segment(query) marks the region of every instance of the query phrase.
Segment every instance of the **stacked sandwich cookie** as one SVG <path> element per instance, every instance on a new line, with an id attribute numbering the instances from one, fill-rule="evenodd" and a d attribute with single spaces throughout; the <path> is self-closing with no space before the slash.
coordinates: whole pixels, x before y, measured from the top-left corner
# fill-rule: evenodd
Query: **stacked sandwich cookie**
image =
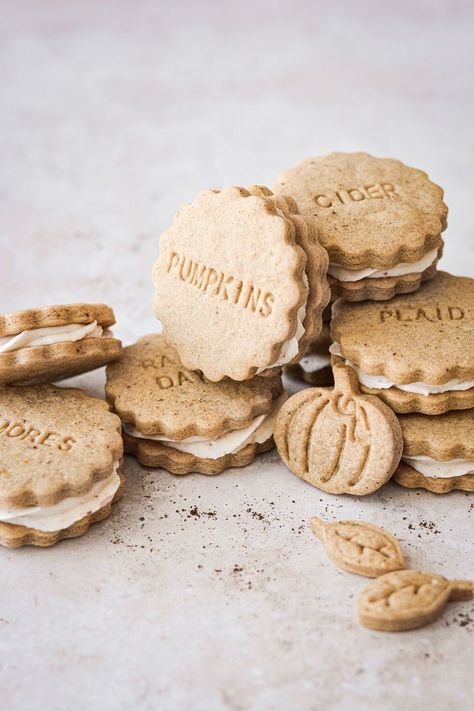
<path id="1" fill-rule="evenodd" d="M 257 376 L 243 382 L 228 380 L 216 383 L 208 380 L 202 373 L 184 368 L 176 352 L 167 345 L 161 335 L 155 334 L 144 337 L 125 349 L 121 359 L 107 367 L 106 397 L 123 422 L 125 451 L 134 455 L 143 466 L 163 467 L 174 474 L 200 473 L 217 474 L 229 467 L 240 467 L 249 464 L 257 454 L 273 447 L 273 423 L 277 411 L 286 398 L 279 375 L 263 378 Z"/>
<path id="2" fill-rule="evenodd" d="M 14 383 L 31 383 L 57 380 L 95 369 L 119 357 L 122 350 L 121 342 L 114 337 L 109 327 L 115 323 L 115 317 L 112 309 L 104 304 L 78 304 L 56 305 L 0 314 L 0 385 Z"/>
<path id="3" fill-rule="evenodd" d="M 321 244 L 327 249 L 330 261 L 328 274 L 333 297 L 342 297 L 350 301 L 391 299 L 396 294 L 416 291 L 422 282 L 434 276 L 443 245 L 441 234 L 447 224 L 447 208 L 443 201 L 443 190 L 430 181 L 424 172 L 407 166 L 397 160 L 376 158 L 365 153 L 332 153 L 325 157 L 305 159 L 293 168 L 282 173 L 274 189 L 277 194 L 291 195 L 297 202 L 302 214 L 315 220 Z"/>
<path id="4" fill-rule="evenodd" d="M 62 539 L 76 537 L 85 533 L 91 524 L 106 518 L 121 494 L 123 486 L 121 467 L 123 449 L 119 418 L 110 412 L 105 402 L 88 396 L 78 389 L 60 388 L 50 385 L 7 386 L 0 390 L 0 544 L 11 548 L 24 545 L 49 546 Z"/>

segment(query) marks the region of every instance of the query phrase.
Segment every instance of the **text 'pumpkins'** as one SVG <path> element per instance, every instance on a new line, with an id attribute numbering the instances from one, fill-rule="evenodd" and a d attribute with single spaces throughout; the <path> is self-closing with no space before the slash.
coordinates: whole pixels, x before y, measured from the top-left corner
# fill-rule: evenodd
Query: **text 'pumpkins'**
<path id="1" fill-rule="evenodd" d="M 361 394 L 355 372 L 347 366 L 337 365 L 334 369 L 335 388 L 312 388 L 304 390 L 291 397 L 280 410 L 275 424 L 274 437 L 279 454 L 287 466 L 297 475 L 317 488 L 333 494 L 347 493 L 355 495 L 366 495 L 378 489 L 391 477 L 401 458 L 403 442 L 400 425 L 394 413 L 376 396 Z"/>

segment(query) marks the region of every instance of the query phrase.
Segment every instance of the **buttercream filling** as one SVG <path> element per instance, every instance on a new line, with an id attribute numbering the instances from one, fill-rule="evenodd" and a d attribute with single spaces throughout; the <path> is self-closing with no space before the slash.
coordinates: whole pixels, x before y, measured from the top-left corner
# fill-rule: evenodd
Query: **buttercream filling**
<path id="1" fill-rule="evenodd" d="M 316 354 L 308 354 L 302 358 L 299 364 L 304 371 L 308 373 L 313 373 L 323 369 L 330 366 L 331 360 L 330 355 Z"/>
<path id="2" fill-rule="evenodd" d="M 457 477 L 469 474 L 474 474 L 474 461 L 463 459 L 453 459 L 446 461 L 440 461 L 425 455 L 414 455 L 410 456 L 403 456 L 402 461 L 426 476 L 440 478 Z"/>
<path id="3" fill-rule="evenodd" d="M 228 432 L 215 439 L 211 439 L 199 436 L 191 436 L 180 441 L 174 440 L 161 434 L 153 435 L 146 435 L 129 423 L 123 423 L 124 430 L 129 434 L 135 437 L 162 442 L 164 445 L 195 456 L 201 458 L 217 459 L 228 454 L 235 453 L 252 443 L 263 443 L 272 436 L 275 417 L 279 409 L 288 396 L 286 392 L 275 400 L 269 413 L 257 417 L 246 427 Z"/>
<path id="4" fill-rule="evenodd" d="M 368 387 L 376 389 L 387 389 L 393 387 L 403 391 L 426 396 L 433 394 L 440 394 L 446 392 L 467 390 L 474 387 L 474 380 L 466 380 L 452 379 L 442 384 L 438 385 L 421 382 L 415 382 L 404 384 L 396 384 L 384 375 L 371 375 L 363 371 L 358 365 L 343 357 L 338 343 L 333 343 L 329 349 L 331 353 L 340 357 L 344 358 L 344 363 L 355 370 L 360 383 Z"/>
<path id="5" fill-rule="evenodd" d="M 42 507 L 41 506 L 5 509 L 0 509 L 0 522 L 19 525 L 46 532 L 61 531 L 88 515 L 96 512 L 111 502 L 120 485 L 120 477 L 117 472 L 120 462 L 116 461 L 114 465 L 112 474 L 107 478 L 97 482 L 93 485 L 89 492 L 81 496 L 66 498 L 54 505 Z"/>
<path id="6" fill-rule="evenodd" d="M 307 300 L 303 305 L 299 307 L 297 315 L 297 328 L 294 336 L 283 343 L 280 348 L 280 352 L 277 360 L 272 364 L 257 369 L 256 374 L 258 374 L 269 369 L 277 367 L 281 367 L 289 362 L 298 355 L 299 349 L 299 342 L 305 332 L 305 328 L 303 324 L 306 314 Z M 306 287 L 309 289 L 309 284 L 306 272 L 303 275 L 303 281 Z"/>
<path id="7" fill-rule="evenodd" d="M 355 270 L 348 269 L 338 264 L 334 263 L 329 263 L 328 273 L 340 281 L 354 282 L 366 278 L 379 278 L 401 276 L 407 274 L 423 272 L 435 262 L 438 252 L 438 246 L 428 252 L 420 259 L 415 262 L 402 262 L 392 268 L 383 270 L 379 270 L 369 267 L 361 269 Z"/>
<path id="8" fill-rule="evenodd" d="M 111 332 L 102 328 L 96 321 L 86 324 L 71 324 L 60 326 L 49 327 L 27 330 L 13 336 L 0 337 L 0 353 L 3 353 L 24 348 L 43 346 L 66 342 L 72 342 L 89 338 L 101 338 L 104 334 L 108 337 L 112 336 Z"/>

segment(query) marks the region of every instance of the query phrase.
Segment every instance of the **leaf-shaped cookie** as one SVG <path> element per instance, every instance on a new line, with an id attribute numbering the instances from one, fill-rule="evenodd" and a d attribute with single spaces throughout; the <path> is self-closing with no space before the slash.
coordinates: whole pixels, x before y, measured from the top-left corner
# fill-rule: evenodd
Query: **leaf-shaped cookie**
<path id="1" fill-rule="evenodd" d="M 456 580 L 450 581 L 439 575 L 412 570 L 400 570 L 383 575 L 370 583 L 361 593 L 358 605 L 358 617 L 361 624 L 371 629 L 387 631 L 401 631 L 420 627 L 429 623 L 439 617 L 448 601 L 472 599 L 474 591 L 474 583 L 470 581 Z"/>
<path id="2" fill-rule="evenodd" d="M 403 568 L 405 564 L 401 548 L 397 540 L 387 532 L 372 524 L 360 521 L 341 521 L 333 523 L 326 523 L 316 517 L 312 517 L 309 522 L 315 535 L 322 540 L 329 556 L 339 567 L 350 572 L 368 577 L 377 577 L 389 572 Z"/>

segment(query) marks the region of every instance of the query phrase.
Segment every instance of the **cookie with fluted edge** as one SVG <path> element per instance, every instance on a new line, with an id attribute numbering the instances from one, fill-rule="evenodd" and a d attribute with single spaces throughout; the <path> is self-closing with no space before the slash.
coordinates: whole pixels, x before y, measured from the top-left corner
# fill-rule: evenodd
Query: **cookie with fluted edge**
<path id="1" fill-rule="evenodd" d="M 293 202 L 277 201 L 261 188 L 254 188 L 255 195 L 243 188 L 231 187 L 221 191 L 207 190 L 200 193 L 191 204 L 185 205 L 178 212 L 171 227 L 160 238 L 160 257 L 152 269 L 155 286 L 155 312 L 163 325 L 163 334 L 169 345 L 177 351 L 184 366 L 190 370 L 201 370 L 208 380 L 219 381 L 226 377 L 242 381 L 289 362 L 300 354 L 300 341 L 308 327 L 308 337 L 316 337 L 321 313 L 329 298 L 326 282 L 327 256 L 318 246 L 316 236 L 296 214 Z M 312 309 L 306 308 L 310 296 Z M 321 280 L 318 289 L 317 274 Z"/>
<path id="2" fill-rule="evenodd" d="M 430 415 L 436 415 L 452 410 L 468 409 L 474 407 L 474 279 L 439 272 L 434 279 L 421 286 L 417 292 L 409 295 L 399 295 L 386 304 L 372 302 L 350 303 L 339 299 L 333 306 L 333 317 L 331 323 L 332 353 L 355 368 L 363 391 L 378 396 L 397 413 L 419 412 Z"/>
<path id="3" fill-rule="evenodd" d="M 401 462 L 394 475 L 395 481 L 406 488 L 423 488 L 435 493 L 446 493 L 452 490 L 474 491 L 474 409 L 469 410 L 452 411 L 436 416 L 432 416 L 415 413 L 399 416 L 404 442 L 404 448 Z"/>
<path id="4" fill-rule="evenodd" d="M 423 279 L 429 279 L 434 273 L 442 242 L 440 235 L 447 225 L 447 207 L 443 200 L 443 190 L 430 181 L 426 173 L 392 159 L 378 158 L 360 152 L 356 153 L 332 153 L 324 157 L 308 158 L 281 174 L 274 189 L 275 193 L 289 195 L 295 198 L 303 215 L 313 218 L 316 222 L 320 241 L 329 253 L 329 281 L 334 293 L 355 301 L 369 298 L 381 300 L 390 299 L 394 294 L 417 290 Z"/>
<path id="5" fill-rule="evenodd" d="M 132 454 L 144 465 L 162 467 L 176 474 L 195 472 L 216 474 L 231 466 L 244 466 L 252 461 L 256 454 L 273 446 L 272 431 L 276 409 L 284 396 L 280 374 L 265 378 L 257 377 L 241 382 L 227 379 L 219 382 L 210 381 L 200 372 L 184 368 L 176 352 L 167 345 L 161 334 L 150 334 L 125 349 L 122 358 L 107 367 L 106 398 L 123 422 L 125 450 Z"/>
<path id="6" fill-rule="evenodd" d="M 110 513 L 111 505 L 120 497 L 123 486 L 121 467 L 123 447 L 119 417 L 110 412 L 106 401 L 90 397 L 80 390 L 73 388 L 60 388 L 50 385 L 12 386 L 0 388 L 0 544 L 11 547 L 28 544 L 48 546 L 62 539 L 82 535 L 91 524 L 106 517 Z"/>
<path id="7" fill-rule="evenodd" d="M 0 384 L 23 383 L 33 383 L 59 380 L 101 367 L 119 356 L 122 349 L 121 342 L 115 338 L 109 328 L 116 322 L 113 310 L 105 304 L 94 304 L 76 303 L 64 305 L 54 305 L 0 314 Z"/>
<path id="8" fill-rule="evenodd" d="M 277 416 L 274 431 L 274 439 L 281 458 L 291 471 L 312 485 L 328 493 L 337 494 L 345 493 L 359 496 L 369 494 L 378 489 L 389 480 L 398 464 L 402 451 L 402 437 L 399 423 L 394 413 L 375 396 L 365 395 L 360 392 L 354 371 L 348 367 L 340 365 L 334 368 L 334 388 L 308 388 L 291 397 L 281 408 Z"/>
<path id="9" fill-rule="evenodd" d="M 284 371 L 285 374 L 314 386 L 330 386 L 334 384 L 329 347 L 331 344 L 329 323 L 323 323 L 323 327 L 319 336 L 310 343 L 307 348 L 303 358 L 297 363 L 285 366 Z"/>

